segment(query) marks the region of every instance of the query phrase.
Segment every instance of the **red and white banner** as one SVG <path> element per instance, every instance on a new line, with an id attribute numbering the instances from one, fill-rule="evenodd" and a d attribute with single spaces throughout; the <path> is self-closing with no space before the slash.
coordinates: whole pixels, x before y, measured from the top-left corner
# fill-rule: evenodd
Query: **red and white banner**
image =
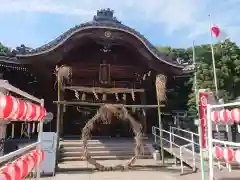
<path id="1" fill-rule="evenodd" d="M 29 153 L 19 158 L 15 161 L 11 163 L 6 164 L 3 168 L 0 169 L 0 180 L 21 180 L 25 179 L 30 172 L 39 165 L 43 162 L 44 158 L 44 151 L 40 150 L 34 150 Z"/>
<path id="2" fill-rule="evenodd" d="M 14 120 L 33 121 L 39 121 L 44 119 L 46 115 L 46 110 L 42 107 L 40 105 L 36 105 L 30 102 L 24 101 L 16 98 L 12 96 L 7 96 L 1 95 L 0 98 L 0 119 L 5 120 Z"/>
<path id="3" fill-rule="evenodd" d="M 200 126 L 202 133 L 202 138 L 201 136 L 202 142 L 202 147 L 205 148 L 206 148 L 206 127 L 207 111 L 207 106 L 209 99 L 208 101 L 209 97 L 209 94 L 204 92 L 199 92 L 199 110 L 200 122 Z"/>

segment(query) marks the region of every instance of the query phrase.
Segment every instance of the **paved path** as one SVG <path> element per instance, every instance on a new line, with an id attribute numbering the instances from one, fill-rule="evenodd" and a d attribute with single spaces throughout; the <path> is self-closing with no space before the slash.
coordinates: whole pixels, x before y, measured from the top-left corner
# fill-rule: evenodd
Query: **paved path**
<path id="1" fill-rule="evenodd" d="M 57 176 L 53 178 L 43 178 L 43 180 L 50 180 L 54 179 L 59 180 L 78 180 L 76 179 L 83 180 L 157 180 L 161 179 L 166 180 L 177 180 L 179 179 L 173 176 L 168 172 L 151 171 L 145 170 L 143 171 L 137 171 L 117 172 L 80 172 L 61 174 L 57 174 Z"/>
<path id="2" fill-rule="evenodd" d="M 75 179 L 84 180 L 160 180 L 158 179 L 167 180 L 185 180 L 183 179 L 179 179 L 180 169 L 179 167 L 171 167 L 174 161 L 170 159 L 166 161 L 166 165 L 162 166 L 160 162 L 157 162 L 153 160 L 137 160 L 135 169 L 130 171 L 122 171 L 124 172 L 118 171 L 105 172 L 91 171 L 86 171 L 70 172 L 58 173 L 55 178 L 50 177 L 46 178 L 43 178 L 43 180 L 53 180 L 51 179 L 60 180 L 77 180 Z M 117 164 L 121 162 L 119 161 L 114 161 L 110 162 L 106 161 L 105 164 Z M 73 163 L 72 165 L 73 167 L 79 164 L 77 163 Z M 140 166 L 140 165 L 144 165 L 145 166 Z M 146 169 L 146 165 L 148 166 Z"/>

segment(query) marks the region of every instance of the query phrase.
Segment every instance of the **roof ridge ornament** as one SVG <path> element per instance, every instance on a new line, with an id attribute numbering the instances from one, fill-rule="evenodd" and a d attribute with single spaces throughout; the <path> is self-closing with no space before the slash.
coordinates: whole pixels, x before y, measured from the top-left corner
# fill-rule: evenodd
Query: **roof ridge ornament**
<path id="1" fill-rule="evenodd" d="M 102 9 L 97 11 L 97 16 L 96 14 L 93 18 L 94 21 L 106 21 L 118 23 L 122 23 L 121 22 L 117 20 L 117 18 L 112 15 L 114 15 L 114 11 L 109 8 L 105 9 Z"/>

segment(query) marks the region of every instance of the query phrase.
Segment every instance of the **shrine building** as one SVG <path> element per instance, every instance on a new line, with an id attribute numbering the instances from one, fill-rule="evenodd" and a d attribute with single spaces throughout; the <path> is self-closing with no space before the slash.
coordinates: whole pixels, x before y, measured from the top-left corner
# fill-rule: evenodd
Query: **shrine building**
<path id="1" fill-rule="evenodd" d="M 158 124 L 158 121 L 156 108 L 150 108 L 146 106 L 156 104 L 156 96 L 155 79 L 158 74 L 164 74 L 167 78 L 167 88 L 174 87 L 175 76 L 179 76 L 192 70 L 192 66 L 182 62 L 168 54 L 160 52 L 142 35 L 132 28 L 125 25 L 116 18 L 113 11 L 109 9 L 104 9 L 98 11 L 91 21 L 75 26 L 52 41 L 36 49 L 29 48 L 22 45 L 9 54 L 0 56 L 0 64 L 1 78 L 7 80 L 13 85 L 31 94 L 40 98 L 44 98 L 46 109 L 54 115 L 53 120 L 44 127 L 46 131 L 58 131 L 61 137 L 68 136 L 79 136 L 85 124 L 96 112 L 101 104 L 107 103 L 116 104 L 125 104 L 129 105 L 131 113 L 141 122 L 145 134 L 151 133 L 151 126 Z M 116 136 L 127 137 L 132 136 L 129 125 L 126 121 L 126 123 L 108 124 L 101 124 L 93 131 L 93 136 Z M 62 104 L 58 105 L 55 101 L 69 102 L 73 102 L 71 105 Z M 74 102 L 83 102 L 82 104 L 74 105 Z"/>

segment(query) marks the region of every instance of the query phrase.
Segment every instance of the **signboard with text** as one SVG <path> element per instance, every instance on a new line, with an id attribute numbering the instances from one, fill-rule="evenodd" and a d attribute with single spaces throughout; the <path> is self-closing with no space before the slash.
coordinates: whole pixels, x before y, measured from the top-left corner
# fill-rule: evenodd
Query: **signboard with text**
<path id="1" fill-rule="evenodd" d="M 202 147 L 205 148 L 206 148 L 206 127 L 207 111 L 207 107 L 209 96 L 209 94 L 205 92 L 199 92 L 199 109 L 200 123 L 200 127 L 202 131 L 202 138 L 201 136 L 202 142 Z"/>

